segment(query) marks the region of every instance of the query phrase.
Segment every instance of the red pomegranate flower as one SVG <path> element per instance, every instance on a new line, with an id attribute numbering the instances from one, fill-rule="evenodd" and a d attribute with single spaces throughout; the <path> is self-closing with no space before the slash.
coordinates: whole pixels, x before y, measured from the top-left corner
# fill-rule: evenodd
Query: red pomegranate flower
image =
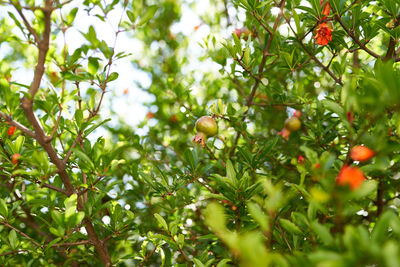
<path id="1" fill-rule="evenodd" d="M 15 126 L 11 126 L 9 127 L 7 132 L 9 136 L 12 136 L 16 130 L 16 127 Z"/>
<path id="2" fill-rule="evenodd" d="M 366 161 L 373 157 L 374 155 L 374 151 L 369 148 L 365 146 L 360 146 L 360 145 L 352 148 L 350 152 L 350 156 L 353 160 L 358 161 L 362 161 L 360 162 Z"/>
<path id="3" fill-rule="evenodd" d="M 314 37 L 317 41 L 318 44 L 324 46 L 328 44 L 332 39 L 332 25 L 324 22 L 318 25 L 316 31 L 317 33 L 315 37 Z"/>
<path id="4" fill-rule="evenodd" d="M 353 167 L 346 165 L 344 165 L 341 169 L 336 179 L 336 183 L 343 186 L 349 184 L 351 189 L 351 190 L 355 190 L 362 185 L 362 182 L 367 179 L 364 176 L 362 171 L 357 167 Z"/>

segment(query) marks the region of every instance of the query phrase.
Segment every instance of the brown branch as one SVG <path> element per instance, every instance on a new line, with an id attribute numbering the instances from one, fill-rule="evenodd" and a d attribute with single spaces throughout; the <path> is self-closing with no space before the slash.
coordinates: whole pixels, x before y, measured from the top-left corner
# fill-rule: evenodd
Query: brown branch
<path id="1" fill-rule="evenodd" d="M 280 21 L 283 14 L 283 11 L 286 0 L 281 0 L 280 5 L 279 3 L 280 11 L 280 12 L 277 17 L 273 26 L 273 28 L 268 40 L 265 48 L 263 51 L 263 57 L 260 64 L 258 69 L 258 73 L 257 77 L 251 76 L 256 79 L 249 97 L 247 98 L 247 102 L 246 104 L 249 108 L 244 112 L 243 116 L 242 121 L 245 121 L 246 118 L 253 101 L 257 89 L 260 83 L 264 67 L 266 63 L 267 57 L 269 54 L 269 50 L 271 46 L 275 33 Z M 241 135 L 241 132 L 238 132 L 235 139 L 230 152 L 229 155 L 231 157 L 233 156 L 239 139 Z"/>
<path id="2" fill-rule="evenodd" d="M 61 247 L 68 246 L 66 247 L 73 246 L 88 244 L 91 244 L 90 240 L 83 240 L 81 241 L 73 242 L 67 243 L 69 242 L 65 243 L 57 244 L 52 245 L 52 247 Z"/>
<path id="3" fill-rule="evenodd" d="M 44 72 L 44 66 L 47 53 L 49 48 L 51 24 L 52 2 L 51 0 L 46 0 L 45 9 L 43 9 L 44 14 L 45 28 L 43 36 L 43 40 L 40 41 L 39 46 L 38 62 L 35 68 L 34 77 L 29 90 L 31 97 L 24 97 L 21 101 L 21 105 L 29 122 L 33 127 L 35 131 L 34 137 L 47 153 L 51 161 L 57 168 L 58 173 L 64 185 L 67 196 L 74 194 L 76 192 L 74 187 L 65 168 L 65 162 L 58 157 L 57 153 L 51 144 L 48 139 L 34 113 L 33 106 L 33 100 L 35 95 L 39 89 Z M 90 242 L 94 245 L 101 259 L 105 266 L 111 266 L 111 260 L 107 248 L 98 237 L 90 220 L 87 218 L 85 225 L 86 230 L 88 234 Z M 84 210 L 84 206 L 82 202 L 78 201 L 77 209 L 81 211 Z"/>
<path id="4" fill-rule="evenodd" d="M 173 242 L 175 243 L 178 249 L 178 250 L 180 253 L 184 258 L 187 263 L 191 265 L 191 261 L 188 258 L 186 254 L 184 253 L 182 249 L 177 242 L 173 236 L 172 236 L 171 232 L 168 231 L 168 233 Z"/>
<path id="5" fill-rule="evenodd" d="M 29 236 L 18 229 L 7 223 L 8 222 L 2 221 L 0 219 L 0 223 L 9 228 L 12 229 L 27 239 L 35 245 L 35 246 L 40 247 L 42 246 L 32 238 L 30 237 Z"/>
<path id="6" fill-rule="evenodd" d="M 20 7 L 18 2 L 12 1 L 9 2 L 14 6 L 14 7 L 22 19 L 24 23 L 30 34 L 32 34 L 34 38 L 37 45 L 39 45 L 40 41 L 41 41 L 39 36 L 37 33 L 30 24 L 23 13 L 21 7 Z"/>
<path id="7" fill-rule="evenodd" d="M 289 242 L 288 241 L 285 234 L 285 231 L 283 230 L 282 229 L 278 223 L 276 225 L 278 229 L 279 229 L 284 240 L 288 247 L 290 252 L 293 253 L 292 249 Z"/>
<path id="8" fill-rule="evenodd" d="M 256 14 L 255 13 L 253 10 L 251 13 L 254 17 L 267 32 L 271 35 L 273 35 L 273 33 L 271 29 L 263 22 L 262 18 L 261 18 Z"/>
<path id="9" fill-rule="evenodd" d="M 382 178 L 379 178 L 377 192 L 377 199 L 375 203 L 377 207 L 377 211 L 376 215 L 378 218 L 381 214 L 383 210 L 384 204 L 383 196 L 384 190 L 384 183 Z"/>
<path id="10" fill-rule="evenodd" d="M 16 251 L 11 251 L 0 254 L 0 257 L 10 255 L 17 254 L 23 252 L 30 252 L 27 250 L 14 250 Z"/>
<path id="11" fill-rule="evenodd" d="M 68 195 L 66 191 L 60 188 L 49 184 L 43 183 L 41 184 L 39 183 L 41 187 L 43 187 L 48 188 L 61 193 L 65 195 Z"/>
<path id="12" fill-rule="evenodd" d="M 379 58 L 380 56 L 368 48 L 355 36 L 351 30 L 346 27 L 341 19 L 339 15 L 338 14 L 335 18 L 346 32 L 353 40 L 355 42 L 360 46 L 362 50 L 363 50 L 372 56 L 376 58 Z"/>
<path id="13" fill-rule="evenodd" d="M 101 176 L 90 186 L 93 187 L 101 180 L 106 176 L 104 175 L 102 176 Z M 82 196 L 80 195 L 84 194 L 89 191 L 89 188 L 87 188 L 82 191 L 78 193 L 78 196 Z"/>
<path id="14" fill-rule="evenodd" d="M 342 86 L 344 85 L 342 81 L 327 67 L 311 52 L 301 40 L 296 32 L 293 28 L 290 23 L 290 21 L 283 13 L 283 16 L 287 23 L 289 27 L 295 36 L 297 40 L 303 49 L 318 65 L 334 79 L 336 83 L 337 83 Z"/>
<path id="15" fill-rule="evenodd" d="M 34 137 L 35 135 L 36 134 L 29 129 L 23 125 L 16 121 L 11 118 L 11 117 L 0 111 L 0 117 L 4 119 L 5 120 L 10 123 L 10 125 L 14 126 L 18 129 L 20 130 L 25 134 L 31 137 Z"/>
<path id="16" fill-rule="evenodd" d="M 152 252 L 145 257 L 145 258 L 139 266 L 139 267 L 143 267 L 144 265 L 154 253 L 158 247 L 156 244 Z"/>
<path id="17" fill-rule="evenodd" d="M 56 122 L 53 128 L 52 132 L 48 138 L 47 139 L 48 142 L 51 142 L 52 141 L 54 137 L 57 132 L 61 117 L 62 111 L 62 107 L 60 103 L 59 105 L 59 110 L 60 108 L 59 112 Z"/>
<path id="18" fill-rule="evenodd" d="M 241 85 L 237 79 L 233 78 L 232 79 L 233 83 L 235 84 L 238 90 L 238 91 L 242 96 L 242 97 L 246 99 L 247 102 L 247 97 Z"/>
<path id="19" fill-rule="evenodd" d="M 66 155 L 62 161 L 63 161 L 63 164 L 66 164 L 67 163 L 69 159 L 72 154 L 73 150 L 80 141 L 82 137 L 82 132 L 80 131 L 79 130 L 78 134 L 74 140 L 73 143 L 68 151 Z"/>

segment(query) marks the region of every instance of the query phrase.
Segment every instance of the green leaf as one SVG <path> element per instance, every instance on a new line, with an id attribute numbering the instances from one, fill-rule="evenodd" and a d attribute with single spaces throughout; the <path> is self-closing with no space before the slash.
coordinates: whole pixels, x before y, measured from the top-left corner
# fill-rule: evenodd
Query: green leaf
<path id="1" fill-rule="evenodd" d="M 300 228 L 290 221 L 286 219 L 282 218 L 278 220 L 279 221 L 283 228 L 289 232 L 289 233 L 302 235 L 303 233 L 300 229 Z"/>
<path id="2" fill-rule="evenodd" d="M 25 136 L 21 135 L 20 136 L 19 135 L 15 141 L 14 146 L 14 148 L 16 153 L 20 153 L 25 141 Z"/>
<path id="3" fill-rule="evenodd" d="M 91 159 L 81 150 L 79 148 L 75 148 L 73 151 L 76 156 L 80 159 L 86 164 L 88 168 L 94 170 L 95 168 L 95 166 Z"/>
<path id="4" fill-rule="evenodd" d="M 164 218 L 160 215 L 157 213 L 154 214 L 154 215 L 157 220 L 162 226 L 167 232 L 168 230 L 168 225 Z"/>
<path id="5" fill-rule="evenodd" d="M 15 230 L 13 229 L 12 229 L 9 234 L 8 237 L 10 244 L 10 245 L 12 249 L 16 249 L 18 246 L 18 238 Z"/>
<path id="6" fill-rule="evenodd" d="M 324 105 L 324 107 L 332 112 L 337 114 L 338 115 L 342 117 L 346 114 L 345 113 L 342 106 L 341 106 L 337 103 L 331 100 L 330 100 L 325 99 L 320 102 Z"/>
<path id="7" fill-rule="evenodd" d="M 65 207 L 65 219 L 67 220 L 73 215 L 76 213 L 77 201 L 77 194 L 72 194 L 71 196 L 66 199 L 65 199 L 64 203 Z"/>
<path id="8" fill-rule="evenodd" d="M 226 267 L 228 266 L 227 263 L 233 261 L 230 259 L 224 259 L 222 260 L 218 263 L 216 267 Z"/>
<path id="9" fill-rule="evenodd" d="M 119 75 L 117 72 L 114 72 L 110 74 L 107 80 L 107 82 L 109 82 L 113 81 L 117 79 Z"/>
<path id="10" fill-rule="evenodd" d="M 129 19 L 132 23 L 134 23 L 136 19 L 135 15 L 130 11 L 128 9 L 127 14 L 127 15 Z"/>
<path id="11" fill-rule="evenodd" d="M 6 219 L 8 216 L 8 208 L 5 200 L 4 199 L 0 199 L 0 215 L 4 218 Z"/>
<path id="12" fill-rule="evenodd" d="M 226 164 L 226 167 L 227 177 L 231 180 L 233 185 L 235 185 L 237 182 L 236 173 L 232 163 L 229 159 Z"/>
<path id="13" fill-rule="evenodd" d="M 83 111 L 80 109 L 76 109 L 75 114 L 74 116 L 77 124 L 80 129 L 83 121 Z"/>
<path id="14" fill-rule="evenodd" d="M 195 258 L 193 258 L 193 262 L 195 263 L 195 267 L 205 267 L 205 266 L 199 259 Z"/>
<path id="15" fill-rule="evenodd" d="M 269 227 L 268 220 L 269 222 L 269 220 L 267 216 L 261 209 L 257 204 L 251 202 L 247 204 L 249 211 L 250 214 L 260 226 L 263 232 L 264 230 L 264 232 L 268 231 Z"/>
<path id="16" fill-rule="evenodd" d="M 135 25 L 139 27 L 145 24 L 152 19 L 158 9 L 158 6 L 154 5 L 151 6 L 150 5 L 144 15 L 140 17 L 139 22 Z"/>
<path id="17" fill-rule="evenodd" d="M 72 9 L 68 14 L 66 23 L 67 25 L 71 25 L 73 22 L 79 9 L 80 8 L 76 7 Z"/>
<path id="18" fill-rule="evenodd" d="M 311 227 L 312 229 L 318 236 L 325 245 L 329 245 L 333 243 L 334 240 L 331 234 L 330 233 L 329 229 L 326 225 L 322 225 L 315 221 L 311 223 Z"/>
<path id="19" fill-rule="evenodd" d="M 99 68 L 99 61 L 98 63 L 99 59 L 98 58 L 90 57 L 88 59 L 88 71 L 91 75 L 95 75 L 97 72 Z"/>

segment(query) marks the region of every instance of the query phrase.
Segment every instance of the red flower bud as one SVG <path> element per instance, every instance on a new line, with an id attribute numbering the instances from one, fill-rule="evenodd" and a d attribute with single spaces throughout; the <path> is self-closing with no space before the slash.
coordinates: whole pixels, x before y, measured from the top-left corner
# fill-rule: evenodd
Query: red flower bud
<path id="1" fill-rule="evenodd" d="M 293 115 L 293 117 L 297 117 L 297 118 L 301 117 L 302 114 L 301 113 L 299 110 L 296 110 Z"/>
<path id="2" fill-rule="evenodd" d="M 358 161 L 366 161 L 373 157 L 374 155 L 374 151 L 364 146 L 356 146 L 352 148 L 350 152 L 350 156 L 353 160 Z"/>
<path id="3" fill-rule="evenodd" d="M 7 132 L 9 136 L 11 136 L 15 133 L 16 129 L 16 127 L 15 126 L 11 126 L 9 127 Z"/>

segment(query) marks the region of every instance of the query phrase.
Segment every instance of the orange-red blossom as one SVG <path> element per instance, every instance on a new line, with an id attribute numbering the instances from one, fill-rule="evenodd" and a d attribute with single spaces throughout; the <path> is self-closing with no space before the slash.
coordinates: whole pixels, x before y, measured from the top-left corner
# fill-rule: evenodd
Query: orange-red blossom
<path id="1" fill-rule="evenodd" d="M 374 155 L 374 151 L 369 148 L 365 146 L 358 145 L 358 146 L 353 147 L 350 152 L 350 156 L 353 160 L 358 161 L 362 161 L 360 162 L 366 161 L 373 157 Z"/>
<path id="2" fill-rule="evenodd" d="M 324 22 L 318 25 L 316 31 L 316 36 L 314 37 L 317 41 L 318 44 L 324 46 L 328 44 L 332 39 L 332 25 Z"/>
<path id="3" fill-rule="evenodd" d="M 14 126 L 10 126 L 8 129 L 7 134 L 10 136 L 12 136 L 16 130 L 16 127 Z"/>
<path id="4" fill-rule="evenodd" d="M 362 171 L 357 167 L 350 166 L 346 165 L 343 165 L 336 179 L 336 183 L 343 186 L 348 184 L 349 185 L 351 190 L 355 190 L 362 185 L 362 182 L 367 179 L 364 176 Z"/>
<path id="5" fill-rule="evenodd" d="M 331 8 L 329 1 L 327 1 L 324 6 L 323 4 L 324 0 L 320 0 L 321 7 L 323 7 L 322 14 L 323 16 L 320 22 L 317 26 L 316 30 L 316 34 L 313 39 L 316 39 L 318 44 L 324 46 L 328 44 L 332 39 L 332 32 L 333 30 L 332 23 L 328 22 L 323 22 L 329 15 Z"/>

